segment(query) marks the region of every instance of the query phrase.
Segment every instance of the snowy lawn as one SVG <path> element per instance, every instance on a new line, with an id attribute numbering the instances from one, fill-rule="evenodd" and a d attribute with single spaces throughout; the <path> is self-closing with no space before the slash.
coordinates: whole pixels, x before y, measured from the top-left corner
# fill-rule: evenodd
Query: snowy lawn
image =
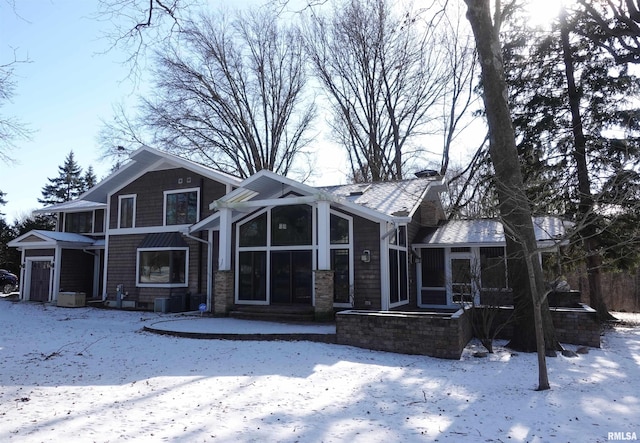
<path id="1" fill-rule="evenodd" d="M 159 320 L 159 314 L 79 308 L 60 308 L 0 299 L 0 441 L 26 442 L 206 442 L 504 442 L 604 442 L 610 437 L 640 437 L 640 327 L 617 327 L 605 333 L 601 348 L 575 358 L 560 357 L 548 359 L 552 390 L 536 393 L 537 376 L 536 357 L 532 354 L 513 354 L 499 345 L 496 354 L 483 359 L 472 357 L 479 345 L 470 342 L 460 362 L 371 351 L 351 347 L 307 342 L 254 342 L 187 339 L 141 332 L 143 326 Z"/>

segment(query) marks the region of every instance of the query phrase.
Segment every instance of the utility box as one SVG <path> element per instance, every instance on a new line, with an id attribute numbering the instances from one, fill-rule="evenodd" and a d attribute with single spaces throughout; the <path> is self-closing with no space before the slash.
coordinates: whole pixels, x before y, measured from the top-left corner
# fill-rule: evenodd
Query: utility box
<path id="1" fill-rule="evenodd" d="M 57 299 L 57 306 L 62 307 L 84 307 L 86 304 L 86 294 L 83 292 L 59 292 Z"/>
<path id="2" fill-rule="evenodd" d="M 169 298 L 157 298 L 155 299 L 154 300 L 154 312 L 167 313 L 169 312 L 170 300 Z"/>

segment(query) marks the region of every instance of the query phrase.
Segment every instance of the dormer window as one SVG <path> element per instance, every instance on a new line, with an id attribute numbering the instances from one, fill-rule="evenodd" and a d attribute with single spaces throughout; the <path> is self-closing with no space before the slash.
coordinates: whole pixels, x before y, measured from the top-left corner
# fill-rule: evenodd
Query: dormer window
<path id="1" fill-rule="evenodd" d="M 193 224 L 198 221 L 199 207 L 199 188 L 175 191 L 165 191 L 165 225 L 178 225 Z"/>

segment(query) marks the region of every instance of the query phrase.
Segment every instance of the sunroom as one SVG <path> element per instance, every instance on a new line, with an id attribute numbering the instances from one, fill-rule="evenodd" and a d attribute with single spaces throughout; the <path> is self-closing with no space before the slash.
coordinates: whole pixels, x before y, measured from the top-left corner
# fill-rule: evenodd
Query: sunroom
<path id="1" fill-rule="evenodd" d="M 411 247 L 418 258 L 419 264 L 416 269 L 416 275 L 418 294 L 418 306 L 424 308 L 454 308 L 465 302 L 474 302 L 478 304 L 510 304 L 512 296 L 508 278 L 506 254 L 506 245 L 503 227 L 500 221 L 491 219 L 477 219 L 473 220 L 451 220 L 438 227 L 425 229 L 420 232 Z M 560 246 L 566 243 L 566 234 L 567 222 L 555 217 L 535 217 L 533 221 L 540 259 L 546 269 L 553 263 Z"/>

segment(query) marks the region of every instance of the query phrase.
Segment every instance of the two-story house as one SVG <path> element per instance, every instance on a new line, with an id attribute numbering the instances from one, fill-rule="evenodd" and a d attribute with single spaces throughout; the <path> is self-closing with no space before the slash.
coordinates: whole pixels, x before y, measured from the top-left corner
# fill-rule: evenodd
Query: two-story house
<path id="1" fill-rule="evenodd" d="M 37 212 L 57 215 L 57 231 L 31 231 L 8 243 L 21 251 L 20 299 L 54 303 L 62 293 L 83 293 L 89 302 L 150 310 L 158 309 L 158 302 L 178 301 L 172 310 L 196 309 L 203 303 L 209 311 L 222 316 L 241 306 L 283 306 L 306 307 L 319 318 L 331 317 L 335 310 L 350 308 L 372 310 L 424 308 L 456 308 L 460 302 L 485 292 L 508 291 L 504 235 L 500 222 L 493 220 L 446 221 L 439 194 L 446 189 L 441 177 L 429 172 L 409 180 L 324 187 L 313 187 L 265 170 L 243 180 L 175 156 L 146 147 L 134 152 L 128 162 L 75 201 L 46 207 Z M 564 224 L 554 217 L 535 220 L 540 251 L 553 251 L 564 240 Z"/>
<path id="2" fill-rule="evenodd" d="M 322 187 L 312 187 L 268 171 L 261 171 L 245 181 L 175 156 L 145 147 L 133 153 L 129 162 L 74 201 L 43 208 L 38 212 L 57 214 L 57 231 L 31 231 L 8 244 L 22 251 L 20 299 L 54 302 L 62 292 L 83 292 L 90 301 L 153 310 L 158 301 L 188 294 L 201 296 L 209 311 L 222 315 L 241 305 L 290 305 L 311 307 L 318 318 L 332 316 L 334 309 L 348 308 L 384 310 L 402 306 L 417 306 L 416 257 L 410 244 L 422 227 L 434 227 L 445 217 L 438 193 L 444 190 L 443 180 L 432 173 L 404 181 Z"/>

